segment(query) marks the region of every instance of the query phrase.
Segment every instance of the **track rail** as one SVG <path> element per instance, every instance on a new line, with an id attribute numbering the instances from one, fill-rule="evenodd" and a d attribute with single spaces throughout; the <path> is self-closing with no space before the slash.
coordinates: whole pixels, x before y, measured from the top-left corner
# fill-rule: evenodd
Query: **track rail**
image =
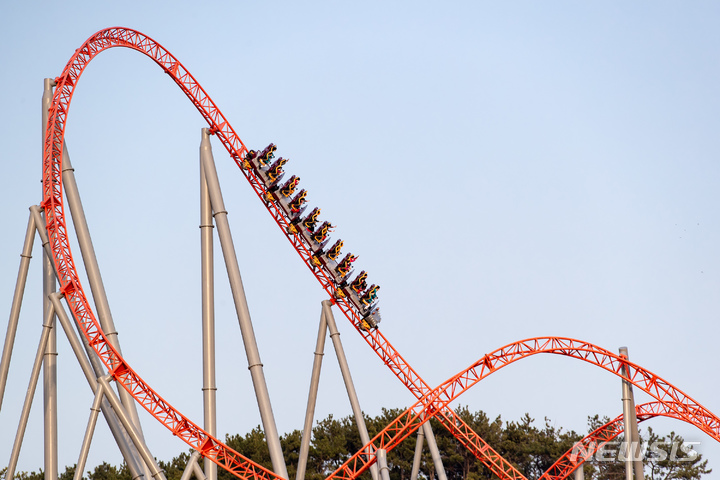
<path id="1" fill-rule="evenodd" d="M 116 382 L 128 391 L 147 411 L 176 435 L 207 458 L 241 478 L 274 479 L 279 477 L 229 448 L 180 413 L 154 391 L 107 341 L 85 295 L 75 266 L 68 239 L 62 192 L 62 152 L 69 108 L 74 90 L 84 69 L 95 56 L 108 48 L 125 47 L 141 52 L 157 63 L 173 80 L 192 102 L 238 166 L 283 233 L 335 303 L 381 359 L 419 401 L 376 437 L 385 448 L 392 448 L 430 417 L 437 417 L 453 435 L 501 479 L 525 479 L 522 475 L 487 444 L 447 406 L 450 402 L 490 373 L 521 358 L 538 353 L 555 353 L 583 359 L 621 376 L 620 365 L 629 367 L 629 380 L 662 402 L 674 402 L 680 416 L 717 439 L 718 418 L 665 381 L 605 350 L 576 340 L 556 338 L 533 339 L 515 343 L 483 357 L 480 361 L 435 389 L 430 388 L 389 342 L 379 330 L 362 328 L 362 316 L 357 307 L 346 298 L 334 298 L 337 285 L 328 271 L 313 261 L 313 249 L 302 235 L 291 233 L 290 220 L 279 206 L 268 197 L 264 181 L 251 169 L 242 168 L 248 150 L 219 109 L 195 79 L 176 58 L 155 41 L 140 32 L 125 28 L 115 27 L 102 30 L 89 38 L 73 55 L 57 80 L 43 147 L 43 198 L 41 206 L 44 210 L 52 255 L 62 293 L 83 333 Z M 356 464 L 351 468 L 343 465 L 332 478 L 354 478 L 374 461 L 374 457 L 359 453 L 350 459 Z M 380 448 L 372 444 L 371 451 Z"/>
<path id="2" fill-rule="evenodd" d="M 582 439 L 574 444 L 572 448 L 560 457 L 538 480 L 562 480 L 566 478 L 585 461 L 592 457 L 598 450 L 621 434 L 624 428 L 623 416 L 621 415 L 591 432 Z M 638 423 L 659 416 L 663 416 L 682 420 L 672 408 L 667 404 L 660 402 L 650 402 L 636 406 L 636 415 Z"/>
<path id="3" fill-rule="evenodd" d="M 630 382 L 664 405 L 681 420 L 694 425 L 717 441 L 720 441 L 720 419 L 685 393 L 657 375 L 631 362 L 626 358 L 590 343 L 568 338 L 556 337 L 539 337 L 512 343 L 487 354 L 464 370 L 440 385 L 405 411 L 334 472 L 328 479 L 352 480 L 363 472 L 375 461 L 374 454 L 378 449 L 391 450 L 421 426 L 425 421 L 435 416 L 453 400 L 491 374 L 516 361 L 542 353 L 561 355 L 581 360 L 597 366 Z M 623 374 L 623 368 L 627 369 L 627 374 Z"/>
<path id="4" fill-rule="evenodd" d="M 336 284 L 328 272 L 313 262 L 313 250 L 302 235 L 289 233 L 290 221 L 283 210 L 267 197 L 264 181 L 251 169 L 243 169 L 243 160 L 249 151 L 220 110 L 196 80 L 176 58 L 150 37 L 131 29 L 115 27 L 102 30 L 90 37 L 73 55 L 60 76 L 55 79 L 56 85 L 43 146 L 43 200 L 41 205 L 45 212 L 53 259 L 63 294 L 75 318 L 89 342 L 117 383 L 127 390 L 148 412 L 185 442 L 219 465 L 240 477 L 270 478 L 273 474 L 235 452 L 185 417 L 155 392 L 107 341 L 87 299 L 75 267 L 68 239 L 62 193 L 61 158 L 68 113 L 74 90 L 84 69 L 95 56 L 109 48 L 124 47 L 139 51 L 152 59 L 169 75 L 195 106 L 238 166 L 281 230 L 331 298 L 375 352 L 417 399 L 429 393 L 431 389 L 379 331 L 361 329 L 362 315 L 347 298 L 335 298 Z M 449 408 L 444 408 L 438 418 L 460 442 L 502 479 L 525 479 L 522 475 L 487 444 Z"/>

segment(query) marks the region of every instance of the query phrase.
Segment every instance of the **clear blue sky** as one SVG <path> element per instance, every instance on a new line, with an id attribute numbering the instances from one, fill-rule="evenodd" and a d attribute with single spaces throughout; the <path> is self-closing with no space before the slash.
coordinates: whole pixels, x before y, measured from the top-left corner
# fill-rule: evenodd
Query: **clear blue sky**
<path id="1" fill-rule="evenodd" d="M 715 369 L 720 302 L 720 216 L 718 209 L 720 179 L 719 10 L 716 2 L 508 2 L 462 2 L 266 2 L 155 2 L 4 3 L 0 17 L 0 134 L 4 212 L 0 252 L 0 336 L 4 335 L 29 208 L 40 201 L 40 102 L 43 78 L 58 76 L 72 54 L 92 33 L 109 26 L 133 27 L 160 42 L 193 73 L 251 149 L 276 142 L 279 154 L 291 159 L 285 170 L 301 177 L 311 205 L 318 206 L 374 283 L 381 284 L 382 331 L 429 384 L 438 384 L 487 352 L 516 340 L 539 335 L 573 336 L 612 350 L 628 345 L 631 359 L 668 380 L 711 410 L 720 413 Z M 162 396 L 200 424 L 202 420 L 199 285 L 198 147 L 203 120 L 170 80 L 147 58 L 129 50 L 113 49 L 96 58 L 85 71 L 72 103 L 66 136 L 126 359 Z M 214 146 L 255 329 L 280 432 L 301 428 L 323 293 L 218 143 Z M 533 357 L 498 372 L 461 398 L 462 405 L 513 421 L 527 412 L 540 423 L 546 415 L 555 425 L 585 432 L 586 416 L 621 414 L 620 381 L 597 368 L 565 358 Z M 228 287 L 218 263 L 217 286 L 219 433 L 244 433 L 260 423 Z M 6 465 L 40 329 L 40 252 L 37 246 L 0 423 L 0 465 Z M 412 403 L 412 398 L 346 322 L 338 318 L 363 409 L 370 414 Z M 60 336 L 60 466 L 76 463 L 92 397 L 64 338 Z M 335 359 L 327 354 L 316 418 L 350 413 Z M 144 415 L 145 431 L 154 456 L 167 460 L 187 448 Z M 677 422 L 655 421 L 655 431 L 675 431 L 696 442 L 720 473 L 720 448 L 700 431 Z M 40 402 L 34 408 L 20 470 L 42 467 Z M 89 465 L 121 462 L 104 423 L 99 423 Z M 638 403 L 649 398 L 636 391 Z"/>

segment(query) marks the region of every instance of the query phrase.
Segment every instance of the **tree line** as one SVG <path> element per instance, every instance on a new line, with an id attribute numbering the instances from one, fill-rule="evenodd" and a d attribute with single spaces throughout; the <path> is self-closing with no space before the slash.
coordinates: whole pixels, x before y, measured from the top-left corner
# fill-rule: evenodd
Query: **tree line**
<path id="1" fill-rule="evenodd" d="M 543 425 L 537 426 L 534 419 L 527 414 L 517 421 L 503 422 L 500 416 L 492 420 L 482 411 L 472 412 L 466 407 L 457 407 L 456 414 L 529 480 L 536 480 L 561 456 L 572 448 L 583 435 L 556 427 L 545 417 Z M 323 480 L 363 446 L 354 418 L 350 416 L 338 419 L 331 415 L 315 424 L 308 459 L 305 480 Z M 646 450 L 645 480 L 698 480 L 712 471 L 707 466 L 708 462 L 678 435 L 673 432 L 661 437 L 649 428 L 644 440 Z M 433 418 L 431 422 L 448 480 L 492 480 L 497 478 Z M 584 464 L 585 478 L 589 480 L 623 480 L 625 476 L 625 465 L 616 454 L 619 448 L 619 442 L 609 446 Z M 226 435 L 225 442 L 228 446 L 263 466 L 273 470 L 263 430 L 259 426 L 244 435 Z M 417 437 L 412 435 L 387 454 L 391 480 L 410 480 Z M 302 432 L 296 430 L 283 435 L 280 439 L 290 479 L 294 479 L 297 469 Z M 82 476 L 86 480 L 133 480 L 126 465 L 114 466 L 104 462 Z M 384 408 L 379 416 L 365 416 L 365 422 L 371 438 L 405 410 Z M 191 454 L 188 450 L 168 461 L 158 461 L 168 480 L 179 480 Z M 425 445 L 421 459 L 419 480 L 435 480 L 437 477 L 430 452 Z M 21 472 L 13 477 L 18 480 L 44 480 L 43 471 Z M 596 416 L 588 418 L 588 431 L 594 430 L 610 420 Z M 76 466 L 71 466 L 59 475 L 59 480 L 73 480 Z M 236 477 L 219 468 L 217 480 L 231 480 Z M 365 472 L 360 479 L 371 480 L 369 472 Z M 0 480 L 5 480 L 5 470 L 1 470 Z"/>

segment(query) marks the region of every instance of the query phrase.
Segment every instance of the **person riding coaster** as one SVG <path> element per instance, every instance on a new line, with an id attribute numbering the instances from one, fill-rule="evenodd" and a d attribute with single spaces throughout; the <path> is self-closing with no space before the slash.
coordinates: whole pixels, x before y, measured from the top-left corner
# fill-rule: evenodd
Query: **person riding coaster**
<path id="1" fill-rule="evenodd" d="M 247 170 L 251 169 L 252 167 L 251 161 L 255 159 L 257 155 L 258 152 L 255 150 L 249 150 L 245 156 L 242 160 L 242 167 Z"/>
<path id="2" fill-rule="evenodd" d="M 329 233 L 331 231 L 335 228 L 329 221 L 325 221 L 312 236 L 313 240 L 319 244 L 321 244 L 326 240 Z"/>
<path id="3" fill-rule="evenodd" d="M 305 218 L 301 223 L 311 232 L 313 232 L 317 223 L 318 219 L 321 209 L 316 206 Z"/>
<path id="4" fill-rule="evenodd" d="M 279 179 L 280 176 L 284 173 L 282 167 L 289 160 L 280 157 L 277 161 L 273 163 L 267 171 L 267 175 L 270 181 L 273 182 Z"/>
<path id="5" fill-rule="evenodd" d="M 336 272 L 342 277 L 346 277 L 349 273 L 352 267 L 351 263 L 358 259 L 358 257 L 348 253 L 338 265 L 336 268 Z"/>
<path id="6" fill-rule="evenodd" d="M 377 285 L 373 284 L 361 298 L 361 302 L 366 306 L 370 306 L 373 302 L 377 300 L 377 291 L 381 288 Z"/>
<path id="7" fill-rule="evenodd" d="M 337 240 L 330 248 L 326 254 L 326 257 L 331 260 L 336 261 L 339 256 L 342 247 L 344 242 L 341 240 Z"/>
<path id="8" fill-rule="evenodd" d="M 280 188 L 280 193 L 286 198 L 291 196 L 294 192 L 300 180 L 300 178 L 294 175 Z"/>
<path id="9" fill-rule="evenodd" d="M 307 201 L 306 199 L 307 193 L 305 189 L 302 189 L 293 199 L 290 203 L 289 207 L 292 213 L 296 214 L 300 213 L 303 205 Z"/>
<path id="10" fill-rule="evenodd" d="M 267 166 L 274 157 L 274 153 L 277 147 L 272 143 L 262 151 L 258 156 L 259 163 L 263 166 Z"/>
<path id="11" fill-rule="evenodd" d="M 367 277 L 367 273 L 363 269 L 357 276 L 350 284 L 350 288 L 356 292 L 359 296 L 367 287 L 367 283 L 366 281 Z"/>

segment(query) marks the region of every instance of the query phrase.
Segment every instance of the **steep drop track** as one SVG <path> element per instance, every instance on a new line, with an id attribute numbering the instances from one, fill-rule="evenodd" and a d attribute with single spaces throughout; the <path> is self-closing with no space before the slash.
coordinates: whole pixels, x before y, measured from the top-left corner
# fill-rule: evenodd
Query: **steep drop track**
<path id="1" fill-rule="evenodd" d="M 334 275 L 316 260 L 316 251 L 304 235 L 298 233 L 284 209 L 268 194 L 266 182 L 245 161 L 248 150 L 225 117 L 203 89 L 179 61 L 155 41 L 141 33 L 130 29 L 116 27 L 103 30 L 90 37 L 73 55 L 56 81 L 56 85 L 43 146 L 43 200 L 40 206 L 44 209 L 52 254 L 62 293 L 84 334 L 117 383 L 127 390 L 145 409 L 173 433 L 203 455 L 240 478 L 270 479 L 279 477 L 224 445 L 176 410 L 151 389 L 107 341 L 86 297 L 77 273 L 68 240 L 62 192 L 62 154 L 67 117 L 75 86 L 88 63 L 102 51 L 115 47 L 124 47 L 139 51 L 152 59 L 167 73 L 196 107 L 214 134 L 227 150 L 286 237 L 338 307 L 381 359 L 419 401 L 388 427 L 394 441 L 404 438 L 429 417 L 436 416 L 449 431 L 494 473 L 501 479 L 524 479 L 523 475 L 498 454 L 448 407 L 448 403 L 482 378 L 474 366 L 434 390 L 416 373 L 379 330 L 370 328 L 363 324 L 363 311 L 346 296 L 337 296 L 338 282 Z M 357 454 L 353 459 L 362 458 L 360 469 L 343 470 L 347 478 L 353 478 L 363 471 L 374 458 Z M 717 418 L 701 407 L 713 428 L 700 428 L 716 437 Z M 485 357 L 481 361 L 490 366 L 501 357 Z M 390 439 L 385 432 L 376 438 Z M 391 449 L 395 443 L 382 441 Z M 699 425 L 681 414 L 684 420 Z M 494 370 L 504 365 L 495 365 Z"/>

